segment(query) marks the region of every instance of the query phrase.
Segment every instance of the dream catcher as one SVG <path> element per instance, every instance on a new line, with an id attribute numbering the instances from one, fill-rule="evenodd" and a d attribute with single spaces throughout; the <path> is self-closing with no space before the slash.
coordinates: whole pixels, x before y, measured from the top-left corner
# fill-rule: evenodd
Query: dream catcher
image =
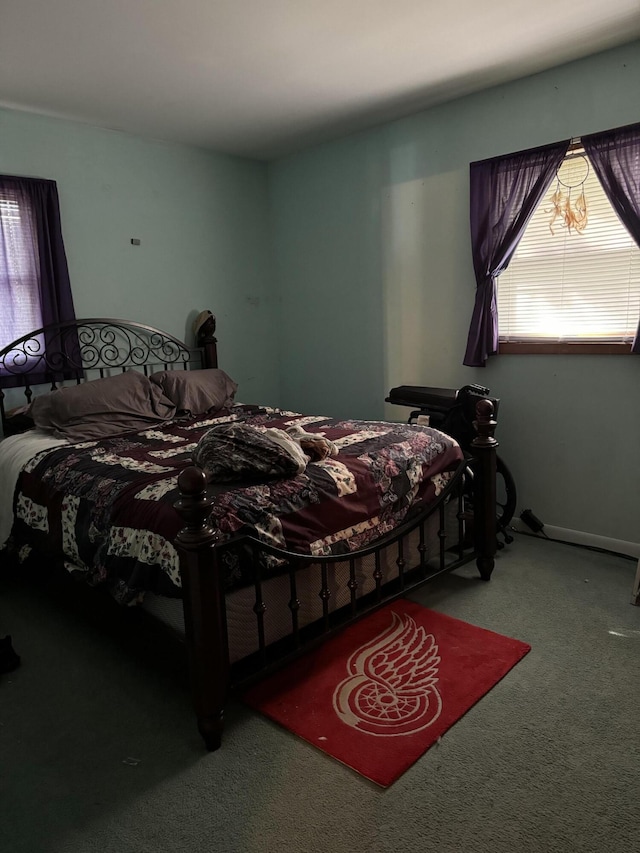
<path id="1" fill-rule="evenodd" d="M 584 185 L 589 173 L 589 162 L 584 154 L 578 154 L 566 158 L 556 173 L 556 189 L 551 198 L 551 209 L 545 209 L 545 213 L 552 213 L 549 225 L 552 234 L 554 234 L 554 223 L 559 222 L 560 227 L 565 228 L 570 232 L 574 231 L 580 233 L 585 229 L 588 222 L 586 197 L 584 191 Z"/>

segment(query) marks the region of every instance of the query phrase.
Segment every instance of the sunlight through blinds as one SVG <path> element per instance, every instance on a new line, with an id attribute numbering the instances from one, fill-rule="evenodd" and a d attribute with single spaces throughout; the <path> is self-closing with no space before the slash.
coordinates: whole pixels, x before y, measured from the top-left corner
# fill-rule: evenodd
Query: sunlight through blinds
<path id="1" fill-rule="evenodd" d="M 640 313 L 640 250 L 612 208 L 583 150 L 577 150 L 566 157 L 547 193 L 536 209 L 507 270 L 500 275 L 497 286 L 500 341 L 595 343 L 599 342 L 631 342 L 636 334 Z M 560 213 L 565 212 L 567 201 L 572 212 L 577 212 L 578 221 L 567 226 L 560 215 L 554 218 L 554 196 L 559 193 Z M 580 231 L 580 194 L 583 190 L 586 203 L 586 223 Z"/>

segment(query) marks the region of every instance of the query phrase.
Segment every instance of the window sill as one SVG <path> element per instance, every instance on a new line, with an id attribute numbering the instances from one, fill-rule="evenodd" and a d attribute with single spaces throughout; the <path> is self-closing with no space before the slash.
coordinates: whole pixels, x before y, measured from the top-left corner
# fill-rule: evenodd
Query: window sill
<path id="1" fill-rule="evenodd" d="M 522 342 L 499 342 L 498 354 L 535 354 L 540 355 L 549 354 L 556 355 L 577 354 L 604 355 L 627 354 L 631 353 L 631 343 L 544 343 Z"/>

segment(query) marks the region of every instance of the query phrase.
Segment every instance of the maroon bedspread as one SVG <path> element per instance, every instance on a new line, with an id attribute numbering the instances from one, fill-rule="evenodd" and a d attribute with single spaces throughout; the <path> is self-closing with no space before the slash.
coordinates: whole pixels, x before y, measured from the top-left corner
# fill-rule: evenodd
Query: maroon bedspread
<path id="1" fill-rule="evenodd" d="M 380 422 L 342 421 L 253 406 L 238 405 L 215 418 L 186 420 L 113 438 L 64 446 L 39 454 L 24 468 L 16 492 L 13 543 L 25 557 L 33 546 L 63 559 L 69 571 L 83 573 L 91 584 L 107 582 L 117 599 L 131 603 L 147 590 L 174 597 L 180 594 L 179 560 L 173 542 L 181 523 L 173 505 L 178 497 L 177 474 L 189 464 L 197 441 L 209 427 L 224 420 L 242 420 L 254 426 L 285 429 L 295 423 L 325 435 L 339 446 L 339 456 L 308 465 L 305 472 L 294 477 L 253 483 L 212 485 L 216 500 L 212 516 L 223 537 L 250 531 L 263 541 L 298 552 L 315 555 L 345 553 L 367 544 L 401 523 L 413 506 L 430 502 L 441 492 L 463 457 L 455 441 L 430 428 Z M 249 578 L 226 578 L 228 587 L 248 582 Z"/>

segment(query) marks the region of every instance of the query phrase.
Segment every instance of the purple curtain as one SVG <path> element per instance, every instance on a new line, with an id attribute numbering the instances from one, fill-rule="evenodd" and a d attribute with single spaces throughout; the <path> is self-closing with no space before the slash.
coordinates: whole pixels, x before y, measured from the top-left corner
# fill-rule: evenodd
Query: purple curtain
<path id="1" fill-rule="evenodd" d="M 464 364 L 470 366 L 484 366 L 488 357 L 498 352 L 498 322 L 496 298 L 496 279 L 507 267 L 535 209 L 551 182 L 567 151 L 570 139 L 551 145 L 470 164 L 470 218 L 473 261 L 477 285 L 475 304 L 469 332 Z"/>
<path id="2" fill-rule="evenodd" d="M 18 210 L 20 223 L 17 227 L 11 215 L 0 218 L 0 298 L 4 304 L 5 318 L 9 315 L 10 307 L 25 299 L 13 290 L 17 283 L 20 293 L 29 293 L 25 313 L 29 316 L 40 317 L 42 326 L 75 319 L 75 314 L 61 226 L 58 194 L 56 182 L 49 180 L 0 175 L 0 197 L 10 201 L 7 210 Z M 21 328 L 16 313 L 8 322 L 16 332 L 14 338 L 31 330 Z M 50 381 L 52 374 L 48 371 L 31 375 L 31 383 Z M 0 385 L 5 388 L 20 383 L 5 372 L 0 377 Z"/>
<path id="3" fill-rule="evenodd" d="M 607 196 L 617 214 L 640 248 L 640 123 L 625 127 L 582 137 L 582 143 Z M 632 346 L 632 352 L 640 354 L 640 325 Z"/>

